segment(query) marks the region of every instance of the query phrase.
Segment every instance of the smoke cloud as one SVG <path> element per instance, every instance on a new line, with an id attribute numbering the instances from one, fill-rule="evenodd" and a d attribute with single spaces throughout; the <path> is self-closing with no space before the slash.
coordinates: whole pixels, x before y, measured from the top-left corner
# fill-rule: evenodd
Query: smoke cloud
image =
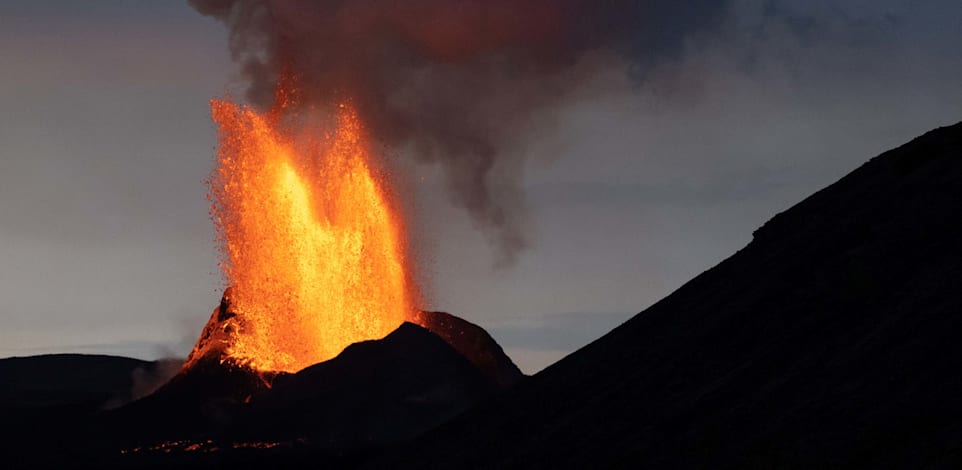
<path id="1" fill-rule="evenodd" d="M 523 142 L 535 123 L 550 117 L 550 109 L 579 92 L 603 68 L 617 66 L 636 79 L 658 64 L 680 58 L 687 40 L 720 24 L 729 2 L 725 0 L 456 0 L 188 0 L 199 13 L 221 19 L 229 29 L 231 54 L 249 84 L 247 99 L 261 109 L 272 104 L 275 85 L 283 74 L 291 74 L 302 88 L 298 106 L 327 107 L 349 98 L 377 140 L 441 168 L 454 205 L 463 208 L 498 250 L 500 262 L 510 262 L 527 243 L 522 224 L 524 205 L 519 186 L 524 163 Z"/>

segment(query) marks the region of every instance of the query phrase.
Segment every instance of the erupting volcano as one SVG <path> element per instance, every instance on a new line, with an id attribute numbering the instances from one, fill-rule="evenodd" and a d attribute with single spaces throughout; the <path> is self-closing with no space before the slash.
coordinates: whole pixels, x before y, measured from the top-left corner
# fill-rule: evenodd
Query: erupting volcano
<path id="1" fill-rule="evenodd" d="M 226 99 L 212 101 L 213 118 L 219 129 L 218 164 L 210 179 L 211 212 L 222 251 L 221 268 L 230 287 L 187 361 L 186 367 L 214 354 L 219 360 L 265 372 L 294 372 L 336 356 L 351 343 L 383 337 L 417 315 L 414 305 L 417 295 L 406 259 L 402 221 L 390 198 L 389 180 L 371 158 L 363 124 L 349 103 L 340 104 L 330 113 L 292 112 L 288 106 L 297 89 L 288 82 L 278 86 L 274 108 L 264 114 Z"/>

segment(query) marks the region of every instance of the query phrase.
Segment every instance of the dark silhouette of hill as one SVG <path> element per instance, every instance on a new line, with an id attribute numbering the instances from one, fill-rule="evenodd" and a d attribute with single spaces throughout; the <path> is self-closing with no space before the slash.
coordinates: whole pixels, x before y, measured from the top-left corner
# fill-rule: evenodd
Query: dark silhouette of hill
<path id="1" fill-rule="evenodd" d="M 444 312 L 420 312 L 416 321 L 424 327 L 406 323 L 383 339 L 353 344 L 333 359 L 292 374 L 258 372 L 232 360 L 224 351 L 235 328 L 227 328 L 224 323 L 242 314 L 234 311 L 230 289 L 226 289 L 192 352 L 180 372 L 151 395 L 116 410 L 105 412 L 96 420 L 97 430 L 114 449 L 150 448 L 164 442 L 182 441 L 203 442 L 213 438 L 223 442 L 300 440 L 312 448 L 340 452 L 369 448 L 412 438 L 467 409 L 481 399 L 520 381 L 525 377 L 488 332 L 470 322 Z"/>
<path id="2" fill-rule="evenodd" d="M 428 330 L 441 338 L 471 362 L 501 389 L 509 388 L 526 377 L 504 352 L 500 345 L 481 327 L 449 313 L 433 311 L 419 311 L 412 322 Z M 236 334 L 237 328 L 228 326 L 226 322 L 239 317 L 243 319 L 243 314 L 235 311 L 231 298 L 233 289 L 229 288 L 224 291 L 220 302 L 213 312 L 198 341 L 187 360 L 187 365 L 189 369 L 195 361 L 202 360 L 215 364 L 225 357 L 224 347 L 233 341 L 231 335 Z"/>
<path id="3" fill-rule="evenodd" d="M 115 409 L 99 409 L 80 414 L 64 414 L 55 408 L 39 408 L 46 419 L 26 434 L 15 430 L 14 445 L 0 453 L 1 461 L 18 461 L 28 466 L 167 467 L 172 466 L 247 465 L 257 461 L 269 466 L 299 462 L 302 456 L 314 464 L 335 465 L 353 464 L 389 445 L 409 441 L 508 387 L 496 373 L 518 369 L 483 329 L 456 317 L 440 314 L 445 323 L 435 322 L 433 327 L 460 340 L 462 347 L 484 359 L 491 368 L 484 370 L 435 332 L 411 323 L 405 323 L 385 338 L 353 344 L 336 357 L 292 374 L 261 373 L 223 360 L 216 347 L 197 358 L 153 394 Z"/>
<path id="4" fill-rule="evenodd" d="M 201 440 L 228 431 L 235 423 L 236 415 L 241 412 L 245 404 L 255 396 L 269 391 L 268 380 L 272 379 L 274 374 L 263 376 L 250 369 L 222 363 L 215 357 L 204 357 L 190 368 L 182 370 L 153 394 L 114 410 L 106 411 L 96 418 L 97 432 L 108 437 L 104 440 L 113 451 L 151 445 L 174 440 Z"/>
<path id="5" fill-rule="evenodd" d="M 421 311 L 417 319 L 417 323 L 442 338 L 469 360 L 491 380 L 501 388 L 505 389 L 513 386 L 525 377 L 521 371 L 505 353 L 499 344 L 481 327 L 449 313 L 436 311 Z"/>
<path id="6" fill-rule="evenodd" d="M 292 375 L 279 376 L 268 393 L 253 400 L 241 424 L 244 440 L 281 440 L 299 438 L 311 441 L 316 448 L 341 451 L 382 445 L 411 439 L 460 413 L 497 390 L 498 386 L 440 337 L 417 325 L 406 323 L 383 339 L 352 344 L 336 358 L 313 366 Z"/>
<path id="7" fill-rule="evenodd" d="M 763 225 L 749 245 L 603 337 L 567 357 L 494 400 L 477 407 L 372 466 L 593 468 L 617 466 L 651 468 L 955 468 L 962 466 L 962 154 L 962 123 L 936 130 L 877 157 Z"/>
<path id="8" fill-rule="evenodd" d="M 133 384 L 134 370 L 148 370 L 155 366 L 154 362 L 144 361 L 130 358 L 100 355 L 65 354 L 46 355 L 0 359 L 0 407 L 15 408 L 39 408 L 57 406 L 75 407 L 95 411 L 111 401 L 130 401 Z"/>
<path id="9" fill-rule="evenodd" d="M 76 442 L 86 440 L 89 423 L 107 408 L 118 406 L 130 401 L 138 390 L 137 378 L 154 376 L 164 365 L 159 361 L 151 362 L 129 358 L 100 355 L 61 354 L 0 359 L 0 466 L 7 468 L 31 468 L 69 464 L 75 454 Z"/>
<path id="10" fill-rule="evenodd" d="M 227 357 L 225 347 L 236 328 L 225 327 L 227 322 L 243 314 L 234 311 L 230 288 L 226 290 L 181 371 L 155 393 L 103 416 L 101 432 L 112 436 L 108 440 L 124 448 L 148 447 L 164 441 L 249 440 L 274 441 L 310 438 L 312 448 L 342 452 L 350 449 L 367 448 L 412 438 L 470 407 L 482 398 L 510 387 L 525 377 L 487 331 L 461 318 L 442 312 L 419 312 L 416 321 L 424 327 L 407 322 L 383 339 L 352 344 L 335 358 L 294 373 L 260 373 Z M 139 423 L 152 423 L 133 433 L 125 431 Z"/>
<path id="11" fill-rule="evenodd" d="M 352 344 L 336 357 L 292 374 L 263 375 L 251 370 L 207 358 L 186 369 L 152 395 L 106 414 L 103 432 L 117 434 L 111 440 L 122 448 L 150 446 L 161 442 L 179 440 L 233 442 L 271 442 L 299 440 L 310 443 L 312 448 L 340 452 L 373 447 L 412 438 L 436 426 L 498 390 L 499 386 L 440 337 L 417 325 L 405 323 L 385 338 Z M 128 431 L 141 423 L 152 423 L 134 433 Z"/>

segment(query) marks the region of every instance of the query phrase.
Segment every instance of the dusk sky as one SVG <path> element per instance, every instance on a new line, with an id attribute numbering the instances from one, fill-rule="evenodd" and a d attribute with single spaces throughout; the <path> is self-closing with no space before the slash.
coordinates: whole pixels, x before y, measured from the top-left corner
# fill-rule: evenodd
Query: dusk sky
<path id="1" fill-rule="evenodd" d="M 510 264 L 498 263 L 498 251 L 467 213 L 451 203 L 437 166 L 404 157 L 406 175 L 414 182 L 405 194 L 415 211 L 409 227 L 426 293 L 426 308 L 449 311 L 488 329 L 524 371 L 531 374 L 600 336 L 744 246 L 762 223 L 874 156 L 933 128 L 962 121 L 962 2 L 958 1 L 700 0 L 691 4 L 713 11 L 709 27 L 678 15 L 688 10 L 653 7 L 639 38 L 632 63 L 598 67 L 567 99 L 542 114 L 534 113 L 514 153 L 524 155 L 521 187 L 525 209 L 518 223 L 529 243 Z M 208 100 L 226 95 L 242 96 L 246 85 L 230 56 L 225 26 L 176 0 L 3 0 L 0 11 L 0 357 L 58 352 L 106 353 L 146 358 L 187 355 L 223 291 L 204 180 L 213 168 L 216 137 Z M 413 149 L 392 149 L 402 158 Z"/>

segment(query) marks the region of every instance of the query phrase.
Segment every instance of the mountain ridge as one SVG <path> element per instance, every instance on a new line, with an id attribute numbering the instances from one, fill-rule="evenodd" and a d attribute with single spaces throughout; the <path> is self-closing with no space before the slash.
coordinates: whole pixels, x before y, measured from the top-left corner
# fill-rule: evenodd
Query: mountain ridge
<path id="1" fill-rule="evenodd" d="M 962 463 L 962 403 L 954 397 L 962 395 L 962 350 L 954 339 L 962 332 L 962 302 L 955 293 L 962 291 L 962 181 L 962 127 L 962 123 L 934 130 L 872 159 L 844 177 L 773 217 L 755 232 L 752 242 L 614 330 L 528 379 L 523 384 L 426 435 L 418 443 L 374 465 L 494 467 L 615 466 L 633 462 L 656 468 L 715 468 L 898 465 Z"/>

